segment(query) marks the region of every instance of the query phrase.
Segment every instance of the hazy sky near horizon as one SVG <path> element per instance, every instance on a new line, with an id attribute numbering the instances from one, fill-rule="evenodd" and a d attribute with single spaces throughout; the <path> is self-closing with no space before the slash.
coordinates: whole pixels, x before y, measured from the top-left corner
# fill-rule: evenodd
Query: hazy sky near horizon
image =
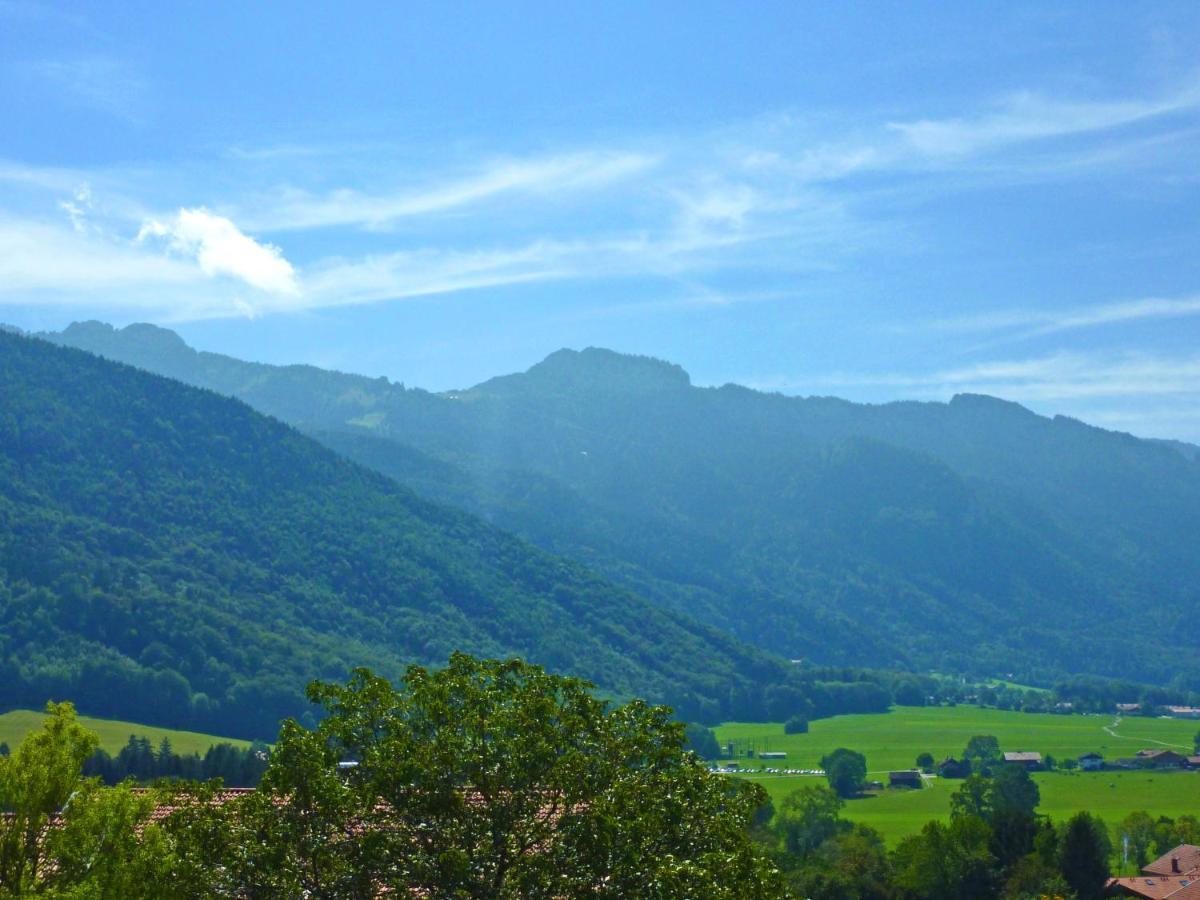
<path id="1" fill-rule="evenodd" d="M 558 348 L 596 345 L 680 362 L 698 384 L 738 383 L 795 394 L 829 394 L 870 401 L 984 392 L 1136 434 L 1200 440 L 1200 3 L 871 3 L 858 5 L 763 3 L 56 4 L 0 0 L 0 320 L 28 329 L 58 329 L 77 319 L 168 324 L 196 347 L 269 362 L 308 362 L 443 390 L 527 367 Z"/>

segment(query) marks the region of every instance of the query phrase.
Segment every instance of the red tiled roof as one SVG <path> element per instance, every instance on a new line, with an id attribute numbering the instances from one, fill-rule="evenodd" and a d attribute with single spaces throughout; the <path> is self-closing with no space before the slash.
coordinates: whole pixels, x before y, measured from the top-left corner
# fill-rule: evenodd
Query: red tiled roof
<path id="1" fill-rule="evenodd" d="M 1188 844 L 1181 844 L 1147 865 L 1141 871 L 1147 875 L 1162 875 L 1166 876 L 1183 875 L 1200 875 L 1200 846 Z M 1177 861 L 1177 868 L 1172 866 L 1173 860 Z"/>
<path id="2" fill-rule="evenodd" d="M 1181 890 L 1185 890 L 1195 882 L 1182 876 L 1170 877 L 1139 875 L 1133 877 L 1113 878 L 1109 880 L 1106 893 L 1119 896 L 1131 895 L 1152 900 L 1165 900 L 1176 897 Z M 1186 900 L 1181 896 L 1178 900 Z M 1121 893 L 1116 893 L 1119 888 Z"/>

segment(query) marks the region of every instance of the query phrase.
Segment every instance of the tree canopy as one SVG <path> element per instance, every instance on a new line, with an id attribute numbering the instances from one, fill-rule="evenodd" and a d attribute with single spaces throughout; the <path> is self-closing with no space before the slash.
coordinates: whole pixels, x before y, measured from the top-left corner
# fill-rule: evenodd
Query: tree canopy
<path id="1" fill-rule="evenodd" d="M 859 793 L 865 784 L 867 768 L 866 759 L 863 754 L 844 748 L 838 748 L 819 760 L 830 786 L 839 797 L 850 797 Z"/>
<path id="2" fill-rule="evenodd" d="M 748 840 L 747 828 L 766 795 L 758 786 L 710 773 L 684 746 L 683 726 L 673 721 L 669 710 L 637 701 L 615 707 L 596 698 L 586 682 L 554 675 L 520 661 L 482 661 L 456 653 L 444 669 L 408 668 L 397 686 L 363 669 L 346 685 L 314 683 L 308 693 L 327 713 L 315 730 L 286 722 L 259 791 L 243 800 L 211 806 L 202 795 L 170 824 L 188 875 L 215 893 L 257 896 L 357 896 L 370 889 L 425 890 L 436 896 L 551 898 L 568 896 L 753 898 L 782 895 L 780 876 Z"/>

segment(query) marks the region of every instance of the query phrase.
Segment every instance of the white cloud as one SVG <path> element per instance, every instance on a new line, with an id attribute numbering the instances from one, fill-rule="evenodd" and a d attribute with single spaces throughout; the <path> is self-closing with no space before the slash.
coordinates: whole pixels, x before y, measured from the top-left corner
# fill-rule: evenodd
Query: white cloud
<path id="1" fill-rule="evenodd" d="M 83 234 L 88 228 L 87 218 L 93 206 L 91 189 L 86 183 L 76 189 L 72 199 L 60 202 L 59 206 L 67 215 L 75 231 Z"/>
<path id="2" fill-rule="evenodd" d="M 924 326 L 952 332 L 967 333 L 992 332 L 1015 332 L 1006 336 L 1010 339 L 1021 339 L 1065 331 L 1143 320 L 1180 318 L 1200 315 L 1200 296 L 1180 298 L 1143 298 L 1106 304 L 1057 310 L 1018 309 L 935 321 Z"/>
<path id="3" fill-rule="evenodd" d="M 139 286 L 156 288 L 184 284 L 196 278 L 195 266 L 142 251 L 128 244 L 111 241 L 34 221 L 0 217 L 0 294 L 17 302 L 24 292 L 37 292 L 43 299 L 61 292 L 63 302 L 79 302 L 81 293 L 92 294 L 105 291 L 121 291 Z"/>
<path id="4" fill-rule="evenodd" d="M 981 362 L 976 364 L 921 373 L 838 373 L 822 376 L 759 380 L 756 385 L 769 389 L 795 389 L 884 387 L 898 391 L 903 396 L 921 399 L 943 399 L 955 393 L 982 393 L 1022 402 L 1036 402 L 1144 396 L 1188 396 L 1200 399 L 1200 355 L 1169 357 L 1132 353 L 1113 355 L 1069 353 L 1057 353 L 1033 358 Z"/>
<path id="5" fill-rule="evenodd" d="M 425 188 L 382 194 L 366 194 L 352 189 L 342 189 L 320 196 L 291 188 L 264 200 L 239 217 L 261 230 L 280 231 L 338 227 L 382 228 L 399 219 L 440 213 L 480 203 L 503 194 L 521 192 L 546 195 L 595 189 L 636 175 L 656 165 L 656 158 L 642 154 L 597 152 L 571 154 L 538 159 L 495 163 L 477 174 Z"/>
<path id="6" fill-rule="evenodd" d="M 279 248 L 269 244 L 261 244 L 246 235 L 229 219 L 211 213 L 201 206 L 194 209 L 182 209 L 166 222 L 152 219 L 144 222 L 138 235 L 138 242 L 154 237 L 166 239 L 171 250 L 195 259 L 204 273 L 210 276 L 225 275 L 237 278 L 258 289 L 269 293 L 295 295 L 300 292 L 293 266 L 283 257 Z"/>
<path id="7" fill-rule="evenodd" d="M 960 156 L 984 151 L 1003 145 L 1112 129 L 1156 117 L 1196 107 L 1200 102 L 1200 83 L 1193 83 L 1171 96 L 1156 100 L 1112 101 L 1067 101 L 1043 97 L 1031 92 L 1019 93 L 1004 100 L 997 112 L 973 118 L 930 119 L 889 123 L 888 127 L 899 134 L 914 150 L 933 156 Z"/>

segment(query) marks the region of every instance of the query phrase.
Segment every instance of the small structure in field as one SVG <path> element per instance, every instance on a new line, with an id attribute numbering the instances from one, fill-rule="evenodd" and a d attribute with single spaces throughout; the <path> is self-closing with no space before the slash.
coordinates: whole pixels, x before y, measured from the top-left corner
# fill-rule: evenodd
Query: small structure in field
<path id="1" fill-rule="evenodd" d="M 1097 771 L 1103 769 L 1104 765 L 1104 760 L 1103 756 L 1097 753 L 1092 752 L 1083 755 L 1078 758 L 1078 763 L 1081 770 L 1086 771 Z"/>
<path id="2" fill-rule="evenodd" d="M 1138 766 L 1149 768 L 1181 768 L 1185 766 L 1188 758 L 1174 751 L 1166 749 L 1144 749 L 1137 752 L 1136 757 Z"/>
<path id="3" fill-rule="evenodd" d="M 1013 752 L 1005 752 L 1002 760 L 1006 763 L 1020 765 L 1030 770 L 1040 770 L 1043 766 L 1043 761 L 1042 754 L 1038 752 L 1028 751 L 1017 751 Z"/>
<path id="4" fill-rule="evenodd" d="M 920 772 L 914 769 L 889 772 L 889 787 L 896 788 L 923 788 L 923 783 Z"/>
<path id="5" fill-rule="evenodd" d="M 944 760 L 936 767 L 936 771 L 940 778 L 966 778 L 970 776 L 971 772 L 971 768 L 970 763 L 966 760 L 958 760 L 953 757 L 949 757 Z"/>

